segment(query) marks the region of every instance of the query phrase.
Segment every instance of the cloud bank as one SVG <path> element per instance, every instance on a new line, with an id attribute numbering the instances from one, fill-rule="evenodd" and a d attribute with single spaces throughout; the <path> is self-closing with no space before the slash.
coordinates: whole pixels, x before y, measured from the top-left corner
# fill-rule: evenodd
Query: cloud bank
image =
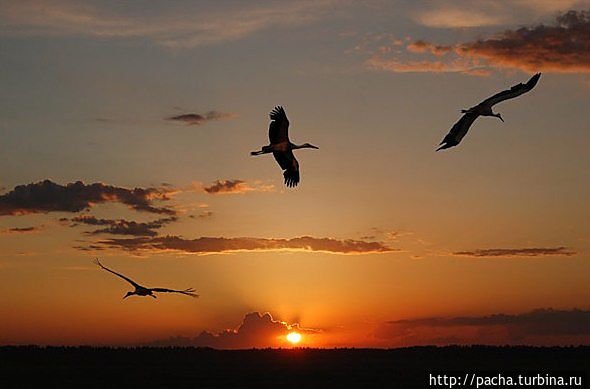
<path id="1" fill-rule="evenodd" d="M 470 251 L 463 251 L 455 252 L 452 254 L 458 256 L 479 257 L 533 257 L 556 256 L 571 256 L 576 255 L 576 252 L 571 251 L 565 247 L 550 247 L 548 248 L 506 248 L 484 249 L 478 249 Z"/>
<path id="2" fill-rule="evenodd" d="M 537 72 L 568 73 L 590 73 L 590 11 L 579 11 L 571 10 L 556 17 L 554 24 L 549 26 L 541 24 L 531 27 L 525 27 L 505 31 L 489 37 L 452 45 L 440 45 L 419 40 L 406 45 L 406 53 L 389 44 L 383 45 L 373 51 L 366 64 L 370 68 L 395 72 L 457 72 L 475 75 L 488 75 L 491 69 L 515 69 L 530 73 Z M 430 54 L 433 58 L 423 58 L 416 60 L 407 59 L 407 53 L 422 54 Z"/>
<path id="3" fill-rule="evenodd" d="M 161 236 L 163 237 L 114 239 L 103 240 L 96 243 L 104 247 L 115 249 L 121 249 L 129 251 L 154 251 L 158 252 L 173 251 L 205 255 L 203 254 L 226 253 L 248 251 L 252 252 L 265 251 L 296 251 L 319 252 L 338 254 L 367 254 L 392 252 L 397 250 L 379 242 L 371 242 L 356 240 L 340 240 L 329 238 L 316 238 L 307 236 L 289 239 L 257 238 L 245 237 L 232 238 L 216 237 L 202 237 L 194 239 L 187 239 L 177 236 Z"/>
<path id="4" fill-rule="evenodd" d="M 38 213 L 59 212 L 76 213 L 90 208 L 96 204 L 111 202 L 116 202 L 126 205 L 135 210 L 149 213 L 175 215 L 172 209 L 164 207 L 154 207 L 153 202 L 157 200 L 168 200 L 169 191 L 162 188 L 138 188 L 130 189 L 108 185 L 101 183 L 85 184 L 80 181 L 63 185 L 57 184 L 49 180 L 40 182 L 17 186 L 10 192 L 0 195 L 0 216 L 9 215 L 21 215 Z"/>
<path id="5" fill-rule="evenodd" d="M 582 310 L 576 309 L 570 310 L 538 309 L 529 312 L 518 314 L 495 314 L 487 316 L 440 318 L 435 317 L 429 318 L 391 321 L 380 326 L 375 333 L 375 337 L 396 346 L 466 344 L 481 344 L 500 345 L 507 344 L 552 345 L 587 344 L 590 340 L 590 310 Z"/>
<path id="6" fill-rule="evenodd" d="M 163 340 L 155 341 L 149 344 L 151 346 L 161 346 L 210 347 L 218 349 L 233 349 L 256 348 L 279 347 L 289 345 L 285 338 L 289 332 L 294 331 L 304 335 L 311 335 L 319 333 L 319 330 L 302 328 L 299 324 L 292 324 L 290 325 L 285 322 L 274 320 L 269 313 L 260 314 L 259 312 L 251 312 L 245 316 L 240 326 L 235 330 L 230 329 L 215 333 L 204 331 L 194 338 L 180 337 L 175 337 Z"/>
<path id="7" fill-rule="evenodd" d="M 105 227 L 94 230 L 88 233 L 93 235 L 100 234 L 127 235 L 138 236 L 155 236 L 158 234 L 156 230 L 161 228 L 170 223 L 177 221 L 178 217 L 171 217 L 158 219 L 150 222 L 139 222 L 122 219 L 99 219 L 93 216 L 87 215 L 81 215 L 71 219 L 72 223 L 71 226 L 74 227 L 81 224 L 96 226 L 103 226 Z"/>

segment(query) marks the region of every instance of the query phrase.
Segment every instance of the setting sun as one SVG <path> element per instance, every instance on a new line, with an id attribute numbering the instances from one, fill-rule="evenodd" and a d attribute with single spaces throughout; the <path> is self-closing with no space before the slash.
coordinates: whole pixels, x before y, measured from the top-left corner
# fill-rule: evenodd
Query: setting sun
<path id="1" fill-rule="evenodd" d="M 302 337 L 301 334 L 300 334 L 296 332 L 292 332 L 287 335 L 287 339 L 290 343 L 295 344 L 299 343 L 300 342 Z"/>

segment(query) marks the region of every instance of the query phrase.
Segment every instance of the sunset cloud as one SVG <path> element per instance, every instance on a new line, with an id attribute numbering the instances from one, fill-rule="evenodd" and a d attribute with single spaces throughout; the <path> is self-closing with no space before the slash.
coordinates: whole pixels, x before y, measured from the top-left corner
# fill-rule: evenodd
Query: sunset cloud
<path id="1" fill-rule="evenodd" d="M 149 346 L 178 347 L 210 347 L 218 349 L 229 349 L 262 348 L 286 346 L 288 343 L 285 338 L 289 332 L 294 331 L 304 335 L 313 335 L 321 332 L 320 330 L 303 328 L 297 323 L 291 324 L 273 319 L 270 313 L 251 312 L 245 316 L 240 326 L 236 329 L 227 329 L 220 332 L 213 333 L 206 331 L 201 332 L 198 336 L 192 338 L 184 337 L 175 337 L 150 343 Z"/>
<path id="2" fill-rule="evenodd" d="M 240 194 L 248 192 L 263 192 L 275 190 L 273 185 L 266 185 L 259 181 L 255 181 L 254 184 L 249 184 L 242 180 L 236 179 L 232 179 L 230 180 L 218 180 L 208 186 L 203 186 L 203 190 L 207 193 L 212 195 L 227 194 Z"/>
<path id="3" fill-rule="evenodd" d="M 383 70 L 398 73 L 461 73 L 479 76 L 486 76 L 491 73 L 480 66 L 468 61 L 458 59 L 448 62 L 436 60 L 436 61 L 425 60 L 417 61 L 402 61 L 392 58 L 385 58 L 378 54 L 375 54 L 365 62 L 368 67 L 379 70 Z"/>
<path id="4" fill-rule="evenodd" d="M 413 17 L 419 23 L 429 27 L 440 28 L 454 28 L 477 27 L 503 24 L 507 20 L 496 13 L 491 13 L 480 10 L 461 8 L 442 7 L 437 9 L 430 9 L 418 13 Z"/>
<path id="5" fill-rule="evenodd" d="M 505 3 L 486 0 L 439 0 L 435 2 L 415 2 L 419 5 L 410 13 L 413 20 L 422 25 L 432 28 L 446 28 L 459 29 L 484 27 L 498 25 L 521 24 L 541 20 L 552 16 L 561 11 L 576 8 L 587 8 L 590 4 L 589 0 L 514 0 L 510 2 L 510 7 L 506 7 Z"/>
<path id="6" fill-rule="evenodd" d="M 258 238 L 244 237 L 233 238 L 213 237 L 202 237 L 194 239 L 187 239 L 177 236 L 162 236 L 164 237 L 144 238 L 112 239 L 95 242 L 106 247 L 131 251 L 147 250 L 152 251 L 176 251 L 201 255 L 219 253 L 227 253 L 245 251 L 255 252 L 264 251 L 297 251 L 320 252 L 339 254 L 367 254 L 392 252 L 397 250 L 379 242 L 372 242 L 356 240 L 341 240 L 329 238 L 316 238 L 307 236 L 289 239 Z"/>
<path id="7" fill-rule="evenodd" d="M 550 247 L 548 248 L 504 248 L 482 249 L 478 249 L 470 251 L 464 251 L 454 252 L 453 255 L 457 256 L 480 257 L 533 257 L 556 256 L 571 256 L 576 255 L 576 252 L 572 251 L 565 247 Z"/>
<path id="8" fill-rule="evenodd" d="M 535 72 L 539 71 L 561 73 L 590 73 L 590 11 L 570 11 L 556 18 L 556 25 L 552 26 L 541 25 L 528 28 L 523 27 L 516 30 L 508 30 L 498 36 L 466 43 L 456 46 L 456 53 L 461 56 L 483 59 L 487 61 L 490 66 L 498 68 L 513 68 L 528 72 Z"/>
<path id="9" fill-rule="evenodd" d="M 445 46 L 435 45 L 431 43 L 420 40 L 412 42 L 407 45 L 407 50 L 416 53 L 423 53 L 427 51 L 434 55 L 439 56 L 443 55 L 451 51 L 453 47 Z"/>
<path id="10" fill-rule="evenodd" d="M 106 234 L 121 235 L 144 236 L 155 236 L 158 234 L 156 230 L 161 228 L 170 223 L 177 221 L 178 217 L 171 217 L 158 219 L 150 222 L 138 222 L 121 219 L 114 220 L 110 219 L 99 219 L 93 216 L 87 215 L 81 215 L 71 219 L 72 223 L 71 226 L 74 227 L 81 224 L 96 226 L 104 226 L 104 228 L 100 228 L 88 233 L 91 234 Z"/>
<path id="11" fill-rule="evenodd" d="M 26 234 L 33 233 L 37 232 L 42 229 L 42 227 L 32 226 L 28 227 L 16 227 L 4 229 L 5 230 L 0 230 L 0 234 L 6 235 L 15 234 Z"/>
<path id="12" fill-rule="evenodd" d="M 400 73 L 461 73 L 473 75 L 486 76 L 490 74 L 484 63 L 475 59 L 458 57 L 455 53 L 456 46 L 437 45 L 423 40 L 419 40 L 407 43 L 396 39 L 388 34 L 378 34 L 365 37 L 354 50 L 370 56 L 364 61 L 365 66 L 371 69 Z M 423 58 L 426 54 L 429 58 Z"/>
<path id="13" fill-rule="evenodd" d="M 214 111 L 210 111 L 204 114 L 192 113 L 188 113 L 174 116 L 166 118 L 166 120 L 182 122 L 188 125 L 202 125 L 208 122 L 213 121 L 229 120 L 236 117 L 235 113 L 230 113 Z"/>
<path id="14" fill-rule="evenodd" d="M 0 195 L 0 216 L 7 215 L 19 215 L 54 212 L 65 212 L 76 213 L 90 208 L 96 204 L 111 202 L 116 202 L 126 205 L 135 210 L 144 212 L 172 215 L 176 213 L 170 208 L 153 206 L 153 202 L 157 200 L 168 200 L 169 190 L 160 188 L 138 188 L 130 189 L 108 185 L 101 183 L 85 184 L 80 181 L 63 185 L 57 184 L 49 180 L 40 182 L 17 186 L 10 192 Z"/>
<path id="15" fill-rule="evenodd" d="M 382 46 L 375 50 L 367 60 L 366 65 L 370 68 L 395 72 L 457 72 L 475 75 L 488 75 L 491 69 L 516 69 L 526 72 L 581 73 L 590 73 L 590 11 L 572 11 L 559 15 L 552 26 L 541 25 L 530 27 L 524 27 L 513 30 L 508 30 L 490 37 L 452 45 L 439 45 L 421 40 L 410 43 L 405 47 L 407 53 L 423 55 L 429 54 L 434 58 L 418 59 L 409 59 L 399 50 L 393 50 L 391 46 Z"/>
<path id="16" fill-rule="evenodd" d="M 141 12 L 131 15 L 124 12 L 125 7 L 111 7 L 106 3 L 92 3 L 67 0 L 23 0 L 15 2 L 3 2 L 0 17 L 0 31 L 5 35 L 60 36 L 85 36 L 107 38 L 144 38 L 166 48 L 190 48 L 241 39 L 254 33 L 272 28 L 282 28 L 302 25 L 331 15 L 330 10 L 335 0 L 322 0 L 310 2 L 277 3 L 269 2 L 255 5 L 238 3 L 234 8 L 208 6 L 203 4 L 190 6 L 181 12 Z"/>
<path id="17" fill-rule="evenodd" d="M 474 344 L 488 344 L 492 345 L 513 344 L 547 345 L 572 344 L 587 344 L 590 340 L 590 311 L 576 309 L 570 310 L 538 309 L 529 312 L 518 314 L 495 314 L 487 316 L 474 316 L 443 318 L 436 317 L 393 321 L 381 325 L 375 332 L 375 337 L 384 340 L 396 346 L 423 345 Z"/>

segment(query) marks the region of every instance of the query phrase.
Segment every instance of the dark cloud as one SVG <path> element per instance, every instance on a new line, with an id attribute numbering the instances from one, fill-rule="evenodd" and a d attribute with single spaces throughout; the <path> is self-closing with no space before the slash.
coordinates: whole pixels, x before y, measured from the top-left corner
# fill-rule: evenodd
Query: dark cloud
<path id="1" fill-rule="evenodd" d="M 496 37 L 461 44 L 456 49 L 457 55 L 473 57 L 487 60 L 491 66 L 505 68 L 516 68 L 528 72 L 535 72 L 540 71 L 562 73 L 590 73 L 590 11 L 570 11 L 558 17 L 554 26 L 541 25 L 529 28 L 524 27 L 516 30 L 508 30 Z"/>
<path id="2" fill-rule="evenodd" d="M 75 249 L 82 251 L 90 252 L 99 251 L 103 251 L 107 249 L 103 246 L 97 245 L 90 244 L 92 245 L 90 245 L 82 246 L 84 245 L 74 246 Z"/>
<path id="3" fill-rule="evenodd" d="M 550 248 L 505 248 L 483 249 L 478 249 L 470 251 L 463 251 L 455 252 L 452 254 L 458 256 L 481 257 L 512 257 L 516 256 L 525 257 L 559 256 L 571 256 L 576 255 L 576 252 L 571 251 L 565 247 L 552 247 Z"/>
<path id="4" fill-rule="evenodd" d="M 285 338 L 289 332 L 295 331 L 303 335 L 311 335 L 319 333 L 319 330 L 302 328 L 297 324 L 290 324 L 280 321 L 274 320 L 269 313 L 261 314 L 258 312 L 247 313 L 242 323 L 236 330 L 225 330 L 221 332 L 215 333 L 204 331 L 194 338 L 182 337 L 174 337 L 169 339 L 157 341 L 149 344 L 151 346 L 177 346 L 210 347 L 220 349 L 234 349 L 278 347 L 289 345 Z"/>
<path id="5" fill-rule="evenodd" d="M 254 183 L 254 185 L 247 184 L 245 181 L 237 179 L 230 180 L 217 180 L 212 184 L 208 186 L 203 186 L 203 189 L 206 193 L 214 195 L 223 194 L 238 194 L 255 191 L 261 192 L 270 191 L 274 189 L 274 185 L 265 185 L 258 181 Z"/>
<path id="6" fill-rule="evenodd" d="M 245 237 L 234 238 L 212 237 L 202 237 L 194 239 L 187 239 L 177 236 L 162 236 L 164 237 L 116 239 L 104 240 L 96 243 L 109 247 L 133 251 L 140 250 L 167 251 L 171 250 L 199 254 L 224 253 L 240 251 L 299 251 L 322 252 L 341 254 L 363 254 L 392 252 L 396 250 L 380 242 L 371 242 L 355 240 L 340 240 L 329 238 L 316 238 L 307 236 L 289 239 L 255 238 Z"/>
<path id="7" fill-rule="evenodd" d="M 169 191 L 161 188 L 140 188 L 130 189 L 108 185 L 101 183 L 85 184 L 80 181 L 63 185 L 57 184 L 49 180 L 40 182 L 17 186 L 11 191 L 0 196 L 0 215 L 19 215 L 37 213 L 60 212 L 79 212 L 90 208 L 95 204 L 110 202 L 118 202 L 126 205 L 138 211 L 172 215 L 176 213 L 171 209 L 164 207 L 155 207 L 151 204 L 156 200 L 168 200 Z"/>
<path id="8" fill-rule="evenodd" d="M 1 231 L 0 230 L 0 234 L 24 234 L 38 232 L 41 228 L 42 227 L 31 226 L 29 227 L 18 227 L 8 228 Z"/>
<path id="9" fill-rule="evenodd" d="M 188 125 L 202 125 L 210 121 L 230 120 L 237 116 L 233 113 L 229 113 L 214 111 L 214 110 L 208 112 L 204 114 L 193 113 L 189 113 L 168 117 L 166 120 L 181 122 L 185 123 Z"/>
<path id="10" fill-rule="evenodd" d="M 158 234 L 155 230 L 159 229 L 170 223 L 177 221 L 178 217 L 171 217 L 158 219 L 150 222 L 138 222 L 121 219 L 114 220 L 110 219 L 99 219 L 93 216 L 87 215 L 81 215 L 71 219 L 73 223 L 71 226 L 76 226 L 79 224 L 83 224 L 97 226 L 106 226 L 103 228 L 97 229 L 89 233 L 92 234 L 106 234 L 121 235 L 144 236 L 155 236 Z"/>
<path id="11" fill-rule="evenodd" d="M 423 345 L 430 344 L 438 345 L 455 344 L 527 344 L 536 345 L 587 344 L 590 340 L 590 310 L 582 310 L 576 309 L 570 310 L 538 309 L 526 313 L 516 314 L 495 314 L 487 316 L 458 317 L 446 318 L 428 318 L 392 321 L 384 324 L 377 329 L 375 336 L 380 339 L 384 339 L 396 346 Z"/>
<path id="12" fill-rule="evenodd" d="M 549 26 L 541 25 L 510 30 L 489 37 L 454 45 L 444 46 L 420 40 L 406 45 L 407 52 L 422 54 L 433 54 L 436 58 L 417 60 L 405 60 L 400 50 L 388 44 L 378 47 L 366 62 L 369 67 L 396 72 L 458 72 L 477 75 L 488 75 L 490 68 L 502 68 L 517 69 L 527 72 L 590 73 L 590 11 L 576 11 L 572 10 L 557 17 L 554 24 Z"/>
<path id="13" fill-rule="evenodd" d="M 213 217 L 214 213 L 211 211 L 203 211 L 196 215 L 189 215 L 189 218 L 194 219 L 198 217 L 204 219 Z"/>

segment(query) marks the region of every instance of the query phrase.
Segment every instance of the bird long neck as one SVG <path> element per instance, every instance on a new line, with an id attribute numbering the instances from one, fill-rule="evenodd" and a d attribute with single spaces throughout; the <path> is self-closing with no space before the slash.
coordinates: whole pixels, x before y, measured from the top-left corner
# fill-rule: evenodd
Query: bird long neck
<path id="1" fill-rule="evenodd" d="M 306 143 L 307 144 L 295 145 L 297 144 L 292 144 L 291 148 L 294 149 L 311 148 L 312 148 L 312 146 Z"/>

